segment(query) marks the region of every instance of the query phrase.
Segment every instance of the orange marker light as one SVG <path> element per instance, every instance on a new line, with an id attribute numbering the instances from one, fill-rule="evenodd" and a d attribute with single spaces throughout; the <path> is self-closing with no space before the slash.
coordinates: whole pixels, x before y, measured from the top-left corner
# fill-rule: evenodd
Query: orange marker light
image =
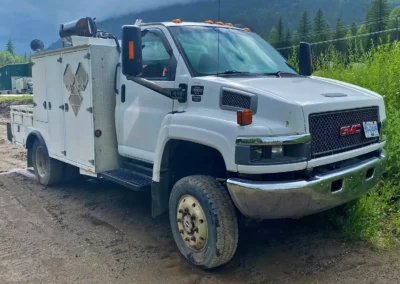
<path id="1" fill-rule="evenodd" d="M 182 23 L 182 20 L 180 19 L 175 19 L 171 22 L 176 23 Z"/>
<path id="2" fill-rule="evenodd" d="M 217 22 L 214 24 L 220 25 L 224 25 L 224 23 L 222 22 Z"/>
<path id="3" fill-rule="evenodd" d="M 232 27 L 234 25 L 231 23 L 225 23 L 226 26 L 228 26 Z"/>
<path id="4" fill-rule="evenodd" d="M 238 111 L 237 114 L 237 122 L 240 126 L 244 126 L 252 124 L 252 118 L 253 114 L 251 110 L 245 110 L 241 111 Z"/>
<path id="5" fill-rule="evenodd" d="M 129 41 L 128 45 L 129 55 L 129 59 L 134 59 L 134 43 L 133 41 Z"/>
<path id="6" fill-rule="evenodd" d="M 215 23 L 211 20 L 207 20 L 206 22 L 205 20 L 205 23 L 209 24 L 213 24 Z"/>
<path id="7" fill-rule="evenodd" d="M 95 137 L 97 137 L 97 138 L 101 136 L 102 135 L 102 131 L 100 130 L 96 130 L 95 133 Z"/>
<path id="8" fill-rule="evenodd" d="M 243 28 L 243 30 L 250 32 L 251 30 L 250 29 L 246 27 L 247 28 Z"/>

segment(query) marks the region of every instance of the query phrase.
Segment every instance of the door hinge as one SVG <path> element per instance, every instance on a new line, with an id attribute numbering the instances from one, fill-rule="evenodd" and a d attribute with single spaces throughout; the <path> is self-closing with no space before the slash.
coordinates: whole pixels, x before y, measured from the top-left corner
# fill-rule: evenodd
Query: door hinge
<path id="1" fill-rule="evenodd" d="M 87 108 L 86 107 L 86 111 L 91 112 L 89 113 L 93 113 L 93 108 L 91 107 Z"/>
<path id="2" fill-rule="evenodd" d="M 62 57 L 61 57 L 57 59 L 57 62 L 62 63 Z"/>
<path id="3" fill-rule="evenodd" d="M 83 57 L 86 59 L 90 59 L 91 58 L 90 53 L 88 53 Z"/>
<path id="4" fill-rule="evenodd" d="M 34 102 L 32 103 L 34 107 L 38 106 L 36 105 L 38 104 Z"/>
<path id="5" fill-rule="evenodd" d="M 67 152 L 66 151 L 61 151 L 61 152 L 65 157 Z"/>
<path id="6" fill-rule="evenodd" d="M 93 166 L 95 162 L 96 161 L 92 159 L 88 161 L 90 162 L 88 163 L 91 163 Z"/>

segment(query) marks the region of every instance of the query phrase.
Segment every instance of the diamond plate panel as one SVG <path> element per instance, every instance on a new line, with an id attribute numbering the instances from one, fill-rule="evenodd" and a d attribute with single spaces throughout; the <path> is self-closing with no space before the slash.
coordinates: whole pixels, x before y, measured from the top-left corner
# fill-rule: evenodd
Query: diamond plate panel
<path id="1" fill-rule="evenodd" d="M 76 117 L 82 104 L 83 98 L 80 92 L 75 84 L 73 84 L 71 89 L 71 93 L 69 97 L 69 101 L 71 106 L 73 110 Z"/>
<path id="2" fill-rule="evenodd" d="M 70 65 L 68 63 L 67 65 L 64 74 L 63 78 L 64 82 L 65 85 L 68 91 L 70 91 L 72 90 L 72 86 L 75 82 L 75 76 Z"/>
<path id="3" fill-rule="evenodd" d="M 81 63 L 79 63 L 75 76 L 75 82 L 77 87 L 79 91 L 83 91 L 86 89 L 89 79 L 88 73 L 86 71 L 84 67 Z"/>

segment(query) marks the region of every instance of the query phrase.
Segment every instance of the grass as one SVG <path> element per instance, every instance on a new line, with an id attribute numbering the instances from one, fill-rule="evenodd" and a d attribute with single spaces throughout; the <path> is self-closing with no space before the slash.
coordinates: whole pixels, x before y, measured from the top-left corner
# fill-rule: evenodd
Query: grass
<path id="1" fill-rule="evenodd" d="M 388 124 L 387 131 L 387 142 L 386 149 L 389 155 L 388 165 L 384 176 L 379 184 L 366 195 L 361 198 L 344 216 L 337 217 L 336 221 L 345 236 L 354 239 L 364 240 L 382 248 L 390 247 L 398 243 L 400 239 L 400 133 L 400 46 L 398 42 L 378 45 L 367 52 L 362 52 L 345 57 L 334 50 L 317 58 L 315 75 L 340 80 L 366 88 L 382 95 L 385 101 L 387 120 Z"/>
<path id="2" fill-rule="evenodd" d="M 0 103 L 3 102 L 21 101 L 33 101 L 33 96 L 28 95 L 14 96 L 0 95 Z"/>

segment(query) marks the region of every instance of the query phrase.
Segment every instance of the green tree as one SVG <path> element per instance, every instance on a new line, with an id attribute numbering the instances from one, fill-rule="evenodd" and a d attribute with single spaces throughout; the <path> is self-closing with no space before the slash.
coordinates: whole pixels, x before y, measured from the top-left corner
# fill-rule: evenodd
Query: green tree
<path id="1" fill-rule="evenodd" d="M 400 38 L 400 6 L 398 6 L 394 8 L 390 14 L 389 19 L 388 29 L 396 29 L 392 34 L 392 38 L 396 40 L 399 40 Z"/>
<path id="2" fill-rule="evenodd" d="M 280 16 L 278 22 L 277 28 L 278 36 L 278 40 L 277 47 L 281 47 L 285 46 L 285 41 L 284 43 L 285 38 L 284 27 L 283 20 L 282 16 Z"/>
<path id="3" fill-rule="evenodd" d="M 285 47 L 287 47 L 291 46 L 292 42 L 291 43 L 292 37 L 290 30 L 288 29 L 285 36 Z"/>
<path id="4" fill-rule="evenodd" d="M 14 47 L 12 42 L 11 39 L 9 39 L 6 46 L 6 51 L 8 51 L 11 55 L 15 55 L 14 51 Z"/>
<path id="5" fill-rule="evenodd" d="M 314 20 L 314 24 L 313 31 L 315 35 L 314 40 L 315 42 L 324 41 L 329 39 L 329 29 L 330 31 L 329 25 L 326 20 L 323 12 L 322 9 L 319 9 L 316 14 Z"/>
<path id="6" fill-rule="evenodd" d="M 357 32 L 358 39 L 359 45 L 360 43 L 361 48 L 365 50 L 367 47 L 369 43 L 369 38 L 368 36 L 364 36 L 362 35 L 368 34 L 368 30 L 366 26 L 364 25 L 362 25 Z"/>
<path id="7" fill-rule="evenodd" d="M 356 23 L 354 21 L 351 26 L 350 31 L 352 36 L 356 36 L 357 34 L 358 28 Z"/>
<path id="8" fill-rule="evenodd" d="M 300 19 L 300 21 L 298 27 L 298 32 L 300 41 L 309 41 L 310 39 L 310 35 L 312 31 L 312 26 L 310 18 L 308 11 L 304 11 Z"/>
<path id="9" fill-rule="evenodd" d="M 388 25 L 390 12 L 390 8 L 388 0 L 374 0 L 371 6 L 366 15 L 366 25 L 368 25 L 368 29 L 369 33 L 372 33 L 382 31 L 386 29 Z M 375 43 L 378 41 L 379 37 L 384 37 L 384 34 L 374 34 L 372 37 Z"/>
<path id="10" fill-rule="evenodd" d="M 272 46 L 276 47 L 277 44 L 279 40 L 279 37 L 277 28 L 275 26 L 271 29 L 268 41 Z"/>
<path id="11" fill-rule="evenodd" d="M 295 46 L 299 45 L 300 41 L 300 37 L 298 31 L 296 30 L 293 31 L 292 41 L 292 45 Z"/>
<path id="12" fill-rule="evenodd" d="M 347 42 L 343 39 L 346 37 L 347 31 L 340 18 L 337 21 L 335 29 L 334 38 L 335 39 L 337 40 L 334 45 L 338 51 L 342 52 L 346 52 L 347 46 Z"/>

